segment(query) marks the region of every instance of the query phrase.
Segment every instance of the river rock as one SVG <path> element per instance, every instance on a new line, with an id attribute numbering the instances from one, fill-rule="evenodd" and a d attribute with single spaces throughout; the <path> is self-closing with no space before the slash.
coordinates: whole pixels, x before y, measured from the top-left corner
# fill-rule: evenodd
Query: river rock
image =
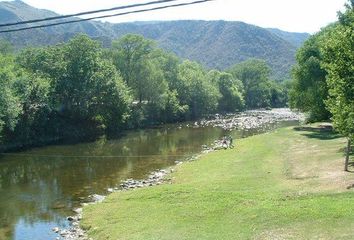
<path id="1" fill-rule="evenodd" d="M 77 214 L 82 214 L 82 210 L 84 209 L 80 208 L 76 208 L 72 210 L 74 211 L 72 212 L 75 212 Z"/>
<path id="2" fill-rule="evenodd" d="M 68 216 L 67 219 L 68 221 L 72 221 L 76 220 L 76 218 L 72 216 Z"/>
<path id="3" fill-rule="evenodd" d="M 94 195 L 90 195 L 89 198 L 90 198 L 92 202 L 102 202 L 105 198 L 105 196 L 96 194 L 92 194 Z"/>

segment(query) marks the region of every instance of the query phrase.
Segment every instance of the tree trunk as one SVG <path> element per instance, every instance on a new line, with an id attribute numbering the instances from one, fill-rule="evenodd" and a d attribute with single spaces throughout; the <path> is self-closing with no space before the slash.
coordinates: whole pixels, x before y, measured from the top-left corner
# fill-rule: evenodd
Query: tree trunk
<path id="1" fill-rule="evenodd" d="M 345 166 L 344 170 L 347 171 L 348 171 L 349 160 L 349 156 L 351 149 L 351 142 L 350 138 L 348 138 L 346 151 Z"/>

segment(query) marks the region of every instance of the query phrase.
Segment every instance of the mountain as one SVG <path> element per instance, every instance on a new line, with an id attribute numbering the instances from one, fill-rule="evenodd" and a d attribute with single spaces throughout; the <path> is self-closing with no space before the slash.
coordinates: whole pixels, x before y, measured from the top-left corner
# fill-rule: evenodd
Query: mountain
<path id="1" fill-rule="evenodd" d="M 104 46 L 110 46 L 111 41 L 128 33 L 135 33 L 156 40 L 160 47 L 176 53 L 179 57 L 199 62 L 209 68 L 226 69 L 232 65 L 251 58 L 257 58 L 264 59 L 271 67 L 273 71 L 273 77 L 279 80 L 288 77 L 291 67 L 295 62 L 295 51 L 307 38 L 310 34 L 285 32 L 278 29 L 267 29 L 240 22 L 216 21 L 200 21 L 184 20 L 182 21 L 169 21 L 139 22 L 115 24 L 105 22 L 91 21 L 56 26 L 47 28 L 33 29 L 19 32 L 0 34 L 0 38 L 4 38 L 14 44 L 16 48 L 22 48 L 28 46 L 37 46 L 50 45 L 66 41 L 76 34 L 83 32 L 96 39 L 102 41 Z M 0 23 L 7 23 L 55 16 L 59 15 L 51 11 L 34 8 L 21 1 L 0 2 Z"/>
<path id="2" fill-rule="evenodd" d="M 91 36 L 106 36 L 111 40 L 114 36 L 111 30 L 112 24 L 108 24 L 95 21 L 88 21 L 74 24 L 59 25 L 47 28 L 41 28 L 11 33 L 0 34 L 0 38 L 4 38 L 14 44 L 16 48 L 22 48 L 28 46 L 40 46 L 56 44 L 56 43 L 66 41 L 76 34 L 82 32 L 86 33 Z M 34 8 L 21 1 L 15 0 L 17 1 L 6 1 L 0 2 L 0 23 L 4 24 L 9 23 L 34 19 L 45 18 L 59 16 L 58 14 L 47 10 Z M 29 23 L 25 25 L 21 25 L 21 27 L 30 26 Z M 59 21 L 51 21 L 51 23 L 60 22 Z M 40 23 L 44 25 L 44 22 Z M 2 30 L 7 28 L 1 28 Z"/>
<path id="3" fill-rule="evenodd" d="M 276 35 L 282 38 L 290 43 L 296 47 L 300 47 L 304 42 L 310 35 L 307 33 L 297 33 L 284 31 L 274 28 L 268 28 L 267 30 Z"/>
<path id="4" fill-rule="evenodd" d="M 197 61 L 210 68 L 224 69 L 229 67 L 236 63 L 252 58 L 258 58 L 266 60 L 272 68 L 274 72 L 274 76 L 278 79 L 287 74 L 295 61 L 294 56 L 296 51 L 296 47 L 287 41 L 265 29 L 255 26 L 240 22 L 212 21 L 171 21 L 151 24 L 138 24 L 134 23 L 126 24 L 116 24 L 113 28 L 118 37 L 130 32 L 141 34 L 149 38 L 157 40 L 160 46 L 165 49 L 175 52 L 178 56 Z"/>

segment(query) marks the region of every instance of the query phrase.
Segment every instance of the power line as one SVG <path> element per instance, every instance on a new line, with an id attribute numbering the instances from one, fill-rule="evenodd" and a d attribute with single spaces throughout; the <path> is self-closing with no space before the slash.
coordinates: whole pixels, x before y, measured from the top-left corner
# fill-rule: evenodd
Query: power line
<path id="1" fill-rule="evenodd" d="M 30 20 L 17 22 L 10 23 L 0 24 L 0 27 L 6 27 L 10 26 L 26 24 L 31 23 L 35 23 L 45 21 L 55 20 L 73 17 L 98 13 L 110 11 L 119 10 L 130 8 L 145 6 L 150 5 L 165 3 L 177 1 L 179 0 L 160 0 L 158 1 L 154 1 L 146 3 L 136 4 L 129 5 L 111 8 L 98 10 L 82 12 L 74 14 L 64 15 L 52 17 L 37 19 Z"/>
<path id="2" fill-rule="evenodd" d="M 116 14 L 112 14 L 94 17 L 82 19 L 80 19 L 68 21 L 56 23 L 39 25 L 30 27 L 17 28 L 17 29 L 4 30 L 0 31 L 0 33 L 6 33 L 20 31 L 39 28 L 48 27 L 66 24 L 87 21 L 97 19 L 112 17 L 117 16 L 121 16 L 130 14 L 139 13 L 158 10 L 170 8 L 178 7 L 197 4 L 213 1 L 216 1 L 214 0 L 200 0 L 192 2 L 169 5 L 151 8 L 126 12 Z"/>

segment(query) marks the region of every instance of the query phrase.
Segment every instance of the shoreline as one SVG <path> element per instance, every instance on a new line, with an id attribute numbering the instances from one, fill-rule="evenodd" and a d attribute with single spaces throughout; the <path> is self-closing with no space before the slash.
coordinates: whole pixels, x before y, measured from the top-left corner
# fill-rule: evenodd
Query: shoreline
<path id="1" fill-rule="evenodd" d="M 191 127 L 208 127 L 206 126 L 220 127 L 225 130 L 246 129 L 251 129 L 265 123 L 267 124 L 276 122 L 280 118 L 285 118 L 281 111 L 286 111 L 291 112 L 290 108 L 274 108 L 270 110 L 260 109 L 247 110 L 235 113 L 218 114 L 218 113 L 209 115 L 197 120 L 189 120 L 184 122 L 164 123 L 157 125 L 146 126 L 141 128 L 127 129 L 121 130 L 123 132 L 111 139 L 118 139 L 128 131 L 135 131 L 141 129 L 152 129 L 170 125 L 170 124 Z M 85 136 L 79 136 L 74 139 L 66 139 L 54 136 L 49 136 L 37 142 L 29 142 L 24 144 L 11 142 L 0 147 L 0 155 L 3 155 L 20 152 L 37 148 L 55 145 L 64 145 L 69 143 L 72 144 L 93 142 L 103 136 L 94 137 L 93 135 L 88 134 Z M 293 112 L 284 119 L 292 120 L 298 120 L 296 117 L 303 114 Z M 275 119 L 268 119 L 267 112 L 275 112 Z M 245 121 L 245 117 L 249 118 L 251 114 L 258 115 L 260 114 L 266 117 L 258 118 L 256 116 Z M 304 116 L 301 116 L 301 120 L 303 120 Z"/>
<path id="2" fill-rule="evenodd" d="M 268 239 L 290 237 L 296 239 L 304 239 L 304 231 L 314 238 L 324 233 L 330 240 L 344 229 L 333 225 L 333 220 L 337 220 L 339 212 L 344 216 L 339 219 L 349 223 L 353 220 L 348 208 L 343 208 L 352 197 L 352 191 L 347 189 L 351 182 L 349 173 L 341 171 L 342 159 L 338 149 L 342 144 L 342 138 L 319 126 L 314 131 L 316 138 L 311 135 L 313 128 L 295 128 L 291 127 L 281 128 L 268 134 L 262 134 L 243 139 L 235 149 L 203 155 L 203 161 L 195 161 L 178 168 L 171 177 L 176 184 L 164 185 L 147 190 L 131 191 L 109 195 L 109 200 L 103 205 L 91 205 L 84 209 L 85 215 L 82 227 L 87 229 L 91 237 L 98 239 L 106 238 L 111 239 L 166 239 L 177 234 L 183 239 L 214 239 Z M 314 175 L 312 167 L 321 167 Z M 326 140 L 325 136 L 332 136 L 333 140 Z M 235 221 L 246 222 L 234 225 Z M 317 225 L 319 218 L 323 224 Z M 285 229 L 279 232 L 273 229 Z M 323 231 L 328 228 L 334 231 Z M 191 231 L 197 227 L 199 231 Z M 309 160 L 314 165 L 308 165 Z M 315 211 L 308 211 L 309 207 Z M 156 224 L 161 226 L 156 229 Z M 326 151 L 325 157 L 322 151 Z M 139 224 L 135 223 L 139 218 Z"/>
<path id="3" fill-rule="evenodd" d="M 108 195 L 103 195 L 93 194 L 88 197 L 92 201 L 81 203 L 82 207 L 73 210 L 74 214 L 72 216 L 68 216 L 67 219 L 70 223 L 71 226 L 67 229 L 61 229 L 57 227 L 51 229 L 61 237 L 58 239 L 69 240 L 75 239 L 80 240 L 90 240 L 85 231 L 80 226 L 80 222 L 82 218 L 82 208 L 88 205 L 102 202 L 111 193 L 134 190 L 140 188 L 145 188 L 158 185 L 172 183 L 170 178 L 165 179 L 166 175 L 173 173 L 175 167 L 185 162 L 195 161 L 204 155 L 214 151 L 218 151 L 224 149 L 220 140 L 215 140 L 213 146 L 203 146 L 204 150 L 182 161 L 176 161 L 175 164 L 167 168 L 154 171 L 149 173 L 147 179 L 127 179 L 121 182 L 120 186 L 112 187 L 107 189 Z M 303 114 L 294 113 L 286 109 L 283 108 L 278 110 L 274 116 L 269 115 L 270 112 L 274 113 L 274 110 L 250 110 L 237 114 L 233 114 L 220 117 L 216 115 L 215 119 L 209 120 L 202 120 L 191 125 L 187 124 L 186 127 L 206 127 L 211 126 L 216 127 L 220 127 L 226 130 L 230 131 L 241 128 L 248 130 L 256 128 L 260 126 L 270 124 L 281 121 L 303 120 Z"/>
<path id="4" fill-rule="evenodd" d="M 188 158 L 183 161 L 176 161 L 175 164 L 167 168 L 154 171 L 150 173 L 146 179 L 127 179 L 121 182 L 120 187 L 109 188 L 107 189 L 108 195 L 102 195 L 94 194 L 87 197 L 92 201 L 81 203 L 81 208 L 76 208 L 72 210 L 74 214 L 66 218 L 70 223 L 71 226 L 67 229 L 61 229 L 57 227 L 52 228 L 52 231 L 58 234 L 57 240 L 93 240 L 88 237 L 86 231 L 80 227 L 80 222 L 82 219 L 82 215 L 83 207 L 94 204 L 98 204 L 104 201 L 106 197 L 113 193 L 120 192 L 128 191 L 132 191 L 136 189 L 146 188 L 160 185 L 165 184 L 172 184 L 171 178 L 165 178 L 167 176 L 175 171 L 175 167 L 182 164 L 186 162 L 190 162 L 198 160 L 202 156 L 211 152 L 222 150 L 219 147 L 214 149 L 209 149 L 201 151 L 200 153 Z"/>

